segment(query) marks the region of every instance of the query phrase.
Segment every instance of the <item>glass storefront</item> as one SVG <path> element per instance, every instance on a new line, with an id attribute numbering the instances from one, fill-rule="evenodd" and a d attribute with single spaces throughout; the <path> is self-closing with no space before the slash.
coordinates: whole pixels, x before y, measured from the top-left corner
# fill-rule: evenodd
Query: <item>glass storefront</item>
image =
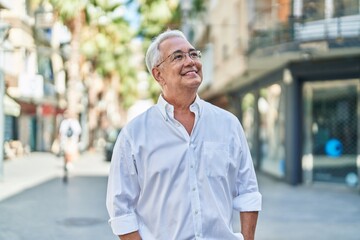
<path id="1" fill-rule="evenodd" d="M 357 115 L 359 80 L 341 80 L 337 81 L 308 82 L 303 85 L 303 121 L 304 125 L 303 154 L 302 162 L 303 166 L 305 182 L 322 181 L 344 183 L 350 186 L 356 186 L 358 183 L 358 178 L 356 161 L 357 155 L 358 133 L 358 119 Z"/>
<path id="2" fill-rule="evenodd" d="M 257 151 L 256 146 L 257 133 L 256 130 L 256 103 L 255 94 L 251 93 L 247 93 L 242 99 L 241 106 L 242 117 L 241 121 L 248 143 L 249 147 L 253 160 L 255 167 L 259 166 L 258 165 L 258 161 L 256 151 Z"/>
<path id="3" fill-rule="evenodd" d="M 285 138 L 285 106 L 283 88 L 280 84 L 274 84 L 268 87 L 260 89 L 259 96 L 257 103 L 259 112 L 259 132 L 260 166 L 260 170 L 264 171 L 281 178 L 285 176 L 285 148 L 284 144 Z"/>

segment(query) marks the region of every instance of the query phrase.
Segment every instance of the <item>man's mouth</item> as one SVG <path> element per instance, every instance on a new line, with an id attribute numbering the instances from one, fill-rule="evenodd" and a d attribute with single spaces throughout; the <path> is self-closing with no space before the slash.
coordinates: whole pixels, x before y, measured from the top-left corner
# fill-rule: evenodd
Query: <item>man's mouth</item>
<path id="1" fill-rule="evenodd" d="M 189 70 L 191 71 L 187 71 L 181 74 L 182 76 L 189 75 L 197 74 L 197 71 L 195 70 Z"/>

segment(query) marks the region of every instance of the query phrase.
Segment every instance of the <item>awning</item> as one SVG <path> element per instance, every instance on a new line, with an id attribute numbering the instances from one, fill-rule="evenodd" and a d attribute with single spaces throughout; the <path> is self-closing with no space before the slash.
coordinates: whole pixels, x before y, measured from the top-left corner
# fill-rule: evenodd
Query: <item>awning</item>
<path id="1" fill-rule="evenodd" d="M 21 109 L 20 105 L 14 100 L 7 95 L 5 93 L 3 102 L 4 106 L 4 114 L 12 116 L 17 117 L 20 115 Z"/>

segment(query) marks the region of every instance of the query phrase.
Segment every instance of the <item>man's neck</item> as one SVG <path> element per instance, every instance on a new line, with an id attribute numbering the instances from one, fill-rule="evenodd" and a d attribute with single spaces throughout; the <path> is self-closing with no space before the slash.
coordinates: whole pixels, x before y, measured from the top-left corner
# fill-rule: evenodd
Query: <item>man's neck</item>
<path id="1" fill-rule="evenodd" d="M 187 111 L 189 110 L 189 106 L 195 101 L 196 97 L 196 93 L 194 94 L 190 94 L 174 96 L 170 96 L 163 94 L 162 95 L 162 96 L 167 102 L 173 106 L 175 111 Z"/>

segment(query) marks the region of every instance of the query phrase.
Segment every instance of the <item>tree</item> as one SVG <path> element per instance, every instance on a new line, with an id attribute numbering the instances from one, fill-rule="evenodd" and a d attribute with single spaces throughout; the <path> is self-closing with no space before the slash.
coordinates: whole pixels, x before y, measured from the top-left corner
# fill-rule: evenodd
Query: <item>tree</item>
<path id="1" fill-rule="evenodd" d="M 131 65 L 129 59 L 131 55 L 131 49 L 129 45 L 135 34 L 134 30 L 131 30 L 129 22 L 126 21 L 123 14 L 127 4 L 133 1 L 122 2 L 120 1 L 98 0 L 50 0 L 62 21 L 69 29 L 72 35 L 71 46 L 71 55 L 69 60 L 68 79 L 69 90 L 76 89 L 72 86 L 82 79 L 80 74 L 82 64 L 90 62 L 92 68 L 106 80 L 115 78 L 120 81 L 119 95 L 122 100 L 121 103 L 125 108 L 131 105 L 136 97 L 136 66 Z M 76 100 L 72 101 L 70 92 L 69 97 L 69 107 L 72 108 L 72 104 L 76 104 Z"/>

